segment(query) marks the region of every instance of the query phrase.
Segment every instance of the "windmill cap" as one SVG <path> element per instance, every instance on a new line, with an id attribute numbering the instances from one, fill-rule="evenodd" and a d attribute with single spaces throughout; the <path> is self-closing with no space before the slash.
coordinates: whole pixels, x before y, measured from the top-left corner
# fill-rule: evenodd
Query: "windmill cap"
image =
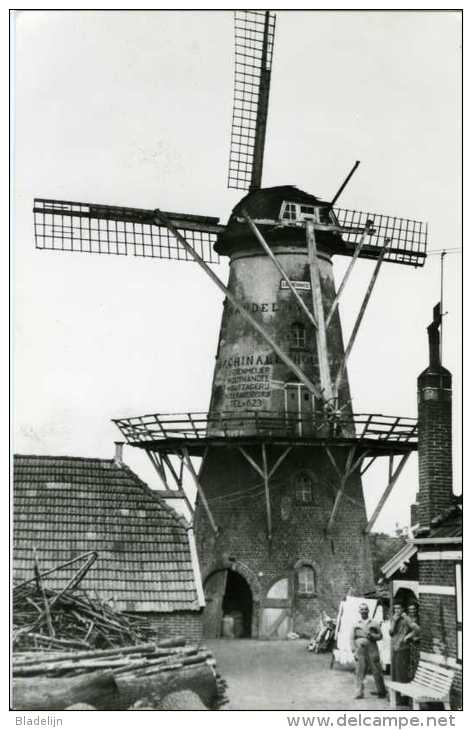
<path id="1" fill-rule="evenodd" d="M 233 209 L 228 225 L 245 210 L 250 217 L 264 219 L 278 219 L 282 203 L 285 201 L 317 206 L 328 206 L 331 204 L 294 186 L 286 185 L 267 188 L 262 188 L 251 191 L 239 201 Z"/>
<path id="2" fill-rule="evenodd" d="M 256 222 L 267 243 L 287 243 L 306 246 L 306 235 L 304 229 L 285 221 L 284 227 L 274 226 L 273 221 L 279 221 L 283 201 L 327 209 L 331 207 L 330 203 L 295 187 L 286 185 L 253 190 L 241 199 L 233 209 L 225 231 L 219 235 L 214 248 L 217 253 L 224 255 L 230 255 L 242 247 L 247 248 L 248 242 L 256 248 L 260 248 L 246 222 L 240 220 L 245 212 Z M 259 223 L 266 220 L 270 223 Z"/>

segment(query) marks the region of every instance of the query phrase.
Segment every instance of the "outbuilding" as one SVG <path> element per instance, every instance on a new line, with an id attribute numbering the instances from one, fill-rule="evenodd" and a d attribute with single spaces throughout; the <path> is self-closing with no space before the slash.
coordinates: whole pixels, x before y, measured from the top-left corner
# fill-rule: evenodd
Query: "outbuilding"
<path id="1" fill-rule="evenodd" d="M 145 616 L 160 637 L 182 634 L 196 641 L 201 638 L 204 598 L 192 527 L 122 461 L 121 445 L 117 446 L 115 458 L 107 459 L 53 456 L 15 455 L 14 460 L 14 525 L 13 574 L 15 583 L 32 578 L 35 548 L 41 571 L 47 571 L 87 551 L 96 551 L 99 557 L 81 583 L 81 587 L 112 603 L 113 608 Z M 48 577 L 48 588 L 62 588 L 78 567 L 72 566 Z"/>

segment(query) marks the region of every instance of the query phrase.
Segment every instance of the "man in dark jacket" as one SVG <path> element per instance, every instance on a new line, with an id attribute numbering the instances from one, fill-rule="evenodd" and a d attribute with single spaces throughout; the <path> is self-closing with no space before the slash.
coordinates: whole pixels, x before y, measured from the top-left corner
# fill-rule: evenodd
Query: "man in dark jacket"
<path id="1" fill-rule="evenodd" d="M 404 611 L 401 603 L 395 602 L 393 606 L 393 610 L 389 632 L 391 636 L 391 678 L 395 681 L 405 683 L 411 681 L 411 663 L 410 656 L 411 652 L 410 645 L 413 640 L 416 640 L 419 635 L 419 625 L 408 615 Z"/>
<path id="2" fill-rule="evenodd" d="M 377 691 L 373 693 L 380 697 L 385 697 L 387 693 L 385 687 L 379 653 L 377 643 L 382 637 L 380 626 L 369 617 L 369 610 L 367 604 L 364 603 L 359 606 L 360 619 L 354 624 L 351 635 L 351 647 L 356 663 L 357 693 L 354 699 L 360 699 L 364 697 L 364 682 L 367 672 L 370 666 L 375 682 Z"/>

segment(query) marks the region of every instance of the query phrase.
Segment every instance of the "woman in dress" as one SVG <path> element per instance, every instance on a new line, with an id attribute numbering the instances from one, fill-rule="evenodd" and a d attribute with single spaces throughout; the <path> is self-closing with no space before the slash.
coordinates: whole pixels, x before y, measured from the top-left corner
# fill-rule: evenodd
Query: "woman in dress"
<path id="1" fill-rule="evenodd" d="M 418 613 L 418 605 L 412 601 L 407 608 L 407 613 L 410 623 L 410 631 L 405 635 L 405 640 L 408 644 L 409 650 L 409 681 L 413 680 L 418 666 L 420 653 L 420 631 Z"/>

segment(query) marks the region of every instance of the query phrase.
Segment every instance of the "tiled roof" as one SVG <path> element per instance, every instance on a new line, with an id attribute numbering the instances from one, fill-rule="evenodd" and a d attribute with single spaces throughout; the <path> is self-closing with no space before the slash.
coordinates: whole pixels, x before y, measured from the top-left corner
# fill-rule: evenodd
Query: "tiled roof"
<path id="1" fill-rule="evenodd" d="M 458 521 L 449 521 L 440 525 L 436 528 L 431 529 L 431 530 L 427 537 L 432 539 L 437 538 L 462 537 L 463 531 L 462 520 Z"/>
<path id="2" fill-rule="evenodd" d="M 14 457 L 14 538 L 13 561 L 14 580 L 18 583 L 33 576 L 33 546 L 37 551 L 41 571 L 57 566 L 82 553 L 93 550 L 98 551 L 98 558 L 82 582 L 81 587 L 98 593 L 102 599 L 113 599 L 115 608 L 120 610 L 170 612 L 178 610 L 199 610 L 194 573 L 185 521 L 126 466 L 110 460 L 64 457 L 18 455 Z M 77 563 L 52 575 L 47 580 L 46 587 L 59 588 L 76 572 L 81 564 Z"/>
<path id="3" fill-rule="evenodd" d="M 456 497 L 452 505 L 442 513 L 432 520 L 430 528 L 424 528 L 418 531 L 417 538 L 424 540 L 429 540 L 433 541 L 439 538 L 443 543 L 446 538 L 458 538 L 463 536 L 462 499 Z"/>

